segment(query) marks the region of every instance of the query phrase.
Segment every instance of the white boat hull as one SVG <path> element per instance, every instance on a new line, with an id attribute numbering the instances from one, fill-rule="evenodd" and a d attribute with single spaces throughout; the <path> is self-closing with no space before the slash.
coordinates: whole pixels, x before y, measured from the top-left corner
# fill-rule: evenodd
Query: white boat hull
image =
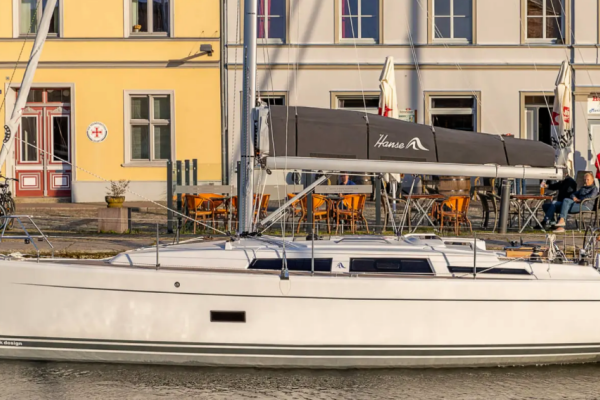
<path id="1" fill-rule="evenodd" d="M 277 275 L 240 273 L 161 270 L 16 262 L 2 262 L 0 266 L 0 354 L 1 358 L 164 364 L 325 368 L 486 366 L 592 362 L 600 360 L 600 281 L 580 280 L 510 280 L 415 278 L 360 278 L 325 276 L 292 276 L 289 281 L 281 281 Z M 245 311 L 246 323 L 211 322 L 211 311 Z"/>

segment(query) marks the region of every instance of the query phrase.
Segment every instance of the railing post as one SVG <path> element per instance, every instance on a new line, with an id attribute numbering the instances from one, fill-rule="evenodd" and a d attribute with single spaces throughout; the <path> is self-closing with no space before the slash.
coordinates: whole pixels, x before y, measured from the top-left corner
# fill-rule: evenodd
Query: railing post
<path id="1" fill-rule="evenodd" d="M 381 208 L 381 201 L 382 179 L 378 174 L 375 178 L 375 216 L 376 220 L 375 225 L 375 233 L 382 233 Z"/>
<path id="2" fill-rule="evenodd" d="M 510 210 L 510 193 L 511 185 L 509 179 L 505 179 L 502 181 L 501 196 L 500 221 L 500 234 L 506 234 L 507 232 L 508 217 Z"/>
<path id="3" fill-rule="evenodd" d="M 313 235 L 313 227 L 312 223 L 313 219 L 313 198 L 312 193 L 307 193 L 307 226 L 306 231 L 309 235 Z M 314 177 L 312 173 L 310 173 L 305 175 L 305 188 L 309 186 L 313 183 L 313 179 Z"/>
<path id="4" fill-rule="evenodd" d="M 197 172 L 198 166 L 198 161 L 197 159 L 193 159 L 192 162 L 192 184 L 193 186 L 197 186 L 198 184 L 198 170 Z"/>
<path id="5" fill-rule="evenodd" d="M 167 214 L 167 230 L 169 234 L 173 234 L 173 194 L 174 196 L 173 189 L 173 165 L 172 160 L 168 160 L 167 163 L 167 205 L 168 209 Z"/>
<path id="6" fill-rule="evenodd" d="M 176 178 L 176 182 L 178 186 L 182 186 L 182 162 L 180 161 L 176 161 L 176 174 L 177 174 Z M 182 211 L 182 197 L 181 193 L 177 193 L 177 211 L 180 212 Z"/>

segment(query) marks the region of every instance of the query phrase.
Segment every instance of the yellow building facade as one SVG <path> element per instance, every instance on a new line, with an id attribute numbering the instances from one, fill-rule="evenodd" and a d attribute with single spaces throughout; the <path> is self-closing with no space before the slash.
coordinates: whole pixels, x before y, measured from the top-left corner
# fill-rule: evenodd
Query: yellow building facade
<path id="1" fill-rule="evenodd" d="M 12 191 L 18 197 L 62 198 L 76 202 L 103 202 L 109 180 L 125 179 L 132 181 L 127 200 L 164 200 L 166 196 L 166 160 L 198 159 L 198 182 L 221 182 L 221 139 L 220 0 L 58 0 L 48 39 L 45 44 L 19 131 L 5 168 L 6 174 L 19 179 Z M 42 12 L 35 9 L 39 0 L 0 0 L 0 73 L 2 97 L 6 100 L 0 116 L 6 121 L 11 115 Z"/>

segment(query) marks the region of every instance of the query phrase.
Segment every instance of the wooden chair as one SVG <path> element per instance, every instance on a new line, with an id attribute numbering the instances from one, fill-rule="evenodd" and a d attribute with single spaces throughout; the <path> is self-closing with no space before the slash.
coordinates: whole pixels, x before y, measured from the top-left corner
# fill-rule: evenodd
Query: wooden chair
<path id="1" fill-rule="evenodd" d="M 450 196 L 448 199 L 441 203 L 438 209 L 438 214 L 440 218 L 441 222 L 440 230 L 443 232 L 445 222 L 453 223 L 456 235 L 460 235 L 459 230 L 459 226 L 462 224 L 468 225 L 472 234 L 472 226 L 468 216 L 468 212 L 470 201 L 470 196 Z"/>
<path id="2" fill-rule="evenodd" d="M 312 214 L 312 220 L 313 232 L 315 227 L 315 222 L 318 221 L 326 220 L 328 232 L 330 235 L 331 231 L 330 223 L 331 207 L 331 202 L 324 196 L 313 194 L 312 197 L 313 207 Z M 300 232 L 301 225 L 303 221 L 308 222 L 308 197 L 303 197 L 300 201 L 301 213 L 298 225 L 297 232 Z"/>
<path id="3" fill-rule="evenodd" d="M 483 189 L 485 190 L 476 190 L 475 193 L 480 200 L 482 207 L 482 227 L 487 230 L 490 217 L 490 214 L 494 214 L 493 228 L 492 231 L 496 231 L 499 214 L 498 202 L 492 191 Z"/>
<path id="4" fill-rule="evenodd" d="M 228 211 L 227 207 L 226 196 L 218 194 L 209 193 L 207 194 L 199 194 L 198 196 L 209 200 L 209 204 L 213 213 L 213 220 L 215 223 L 220 219 L 225 227 L 228 217 Z"/>
<path id="5" fill-rule="evenodd" d="M 333 211 L 336 217 L 336 235 L 341 221 L 346 221 L 350 222 L 352 233 L 356 233 L 356 224 L 361 222 L 364 223 L 367 233 L 369 233 L 368 224 L 366 219 L 364 216 L 364 209 L 366 201 L 366 194 L 361 194 L 357 195 L 349 195 L 343 196 L 343 199 L 339 201 Z"/>
<path id="6" fill-rule="evenodd" d="M 266 217 L 268 208 L 268 204 L 270 199 L 270 195 L 268 194 L 263 195 L 260 206 L 258 210 L 256 208 L 256 203 L 260 197 L 259 195 L 255 194 L 253 204 L 254 210 L 254 221 L 256 222 L 257 217 L 262 218 Z M 237 196 L 231 196 L 231 212 L 232 220 L 237 230 L 237 226 L 239 219 L 239 202 Z"/>
<path id="7" fill-rule="evenodd" d="M 297 200 L 293 202 L 292 203 L 289 208 L 290 212 L 288 215 L 288 219 L 291 218 L 291 219 L 296 218 L 300 218 L 302 215 L 302 211 L 301 200 Z M 297 195 L 293 193 L 288 193 L 287 196 L 288 200 L 290 200 Z"/>
<path id="8" fill-rule="evenodd" d="M 196 229 L 197 221 L 201 220 L 205 223 L 211 218 L 214 226 L 214 214 L 212 210 L 211 200 L 199 196 L 187 194 L 185 197 L 187 213 L 187 215 L 193 219 L 194 221 L 193 233 L 196 234 Z M 203 231 L 205 227 L 203 224 Z"/>

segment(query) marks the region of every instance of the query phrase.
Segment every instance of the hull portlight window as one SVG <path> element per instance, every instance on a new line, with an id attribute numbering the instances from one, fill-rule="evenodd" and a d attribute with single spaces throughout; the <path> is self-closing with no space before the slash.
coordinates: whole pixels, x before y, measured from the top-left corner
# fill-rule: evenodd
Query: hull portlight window
<path id="1" fill-rule="evenodd" d="M 476 267 L 476 273 L 493 274 L 516 275 L 530 275 L 530 272 L 524 269 L 498 268 L 494 268 Z M 450 273 L 467 273 L 465 274 L 473 273 L 473 267 L 449 266 L 448 268 Z"/>
<path id="2" fill-rule="evenodd" d="M 381 273 L 394 273 L 417 274 L 433 274 L 434 272 L 428 259 L 398 258 L 352 258 L 350 261 L 350 272 Z"/>
<path id="3" fill-rule="evenodd" d="M 211 322 L 221 322 L 242 323 L 246 323 L 246 315 L 245 311 L 210 311 L 210 318 Z"/>
<path id="4" fill-rule="evenodd" d="M 249 269 L 266 270 L 280 270 L 283 268 L 282 259 L 255 259 L 250 263 Z M 294 271 L 311 272 L 311 258 L 290 258 L 286 260 L 288 271 Z M 314 258 L 314 272 L 331 272 L 332 259 L 318 258 Z"/>

